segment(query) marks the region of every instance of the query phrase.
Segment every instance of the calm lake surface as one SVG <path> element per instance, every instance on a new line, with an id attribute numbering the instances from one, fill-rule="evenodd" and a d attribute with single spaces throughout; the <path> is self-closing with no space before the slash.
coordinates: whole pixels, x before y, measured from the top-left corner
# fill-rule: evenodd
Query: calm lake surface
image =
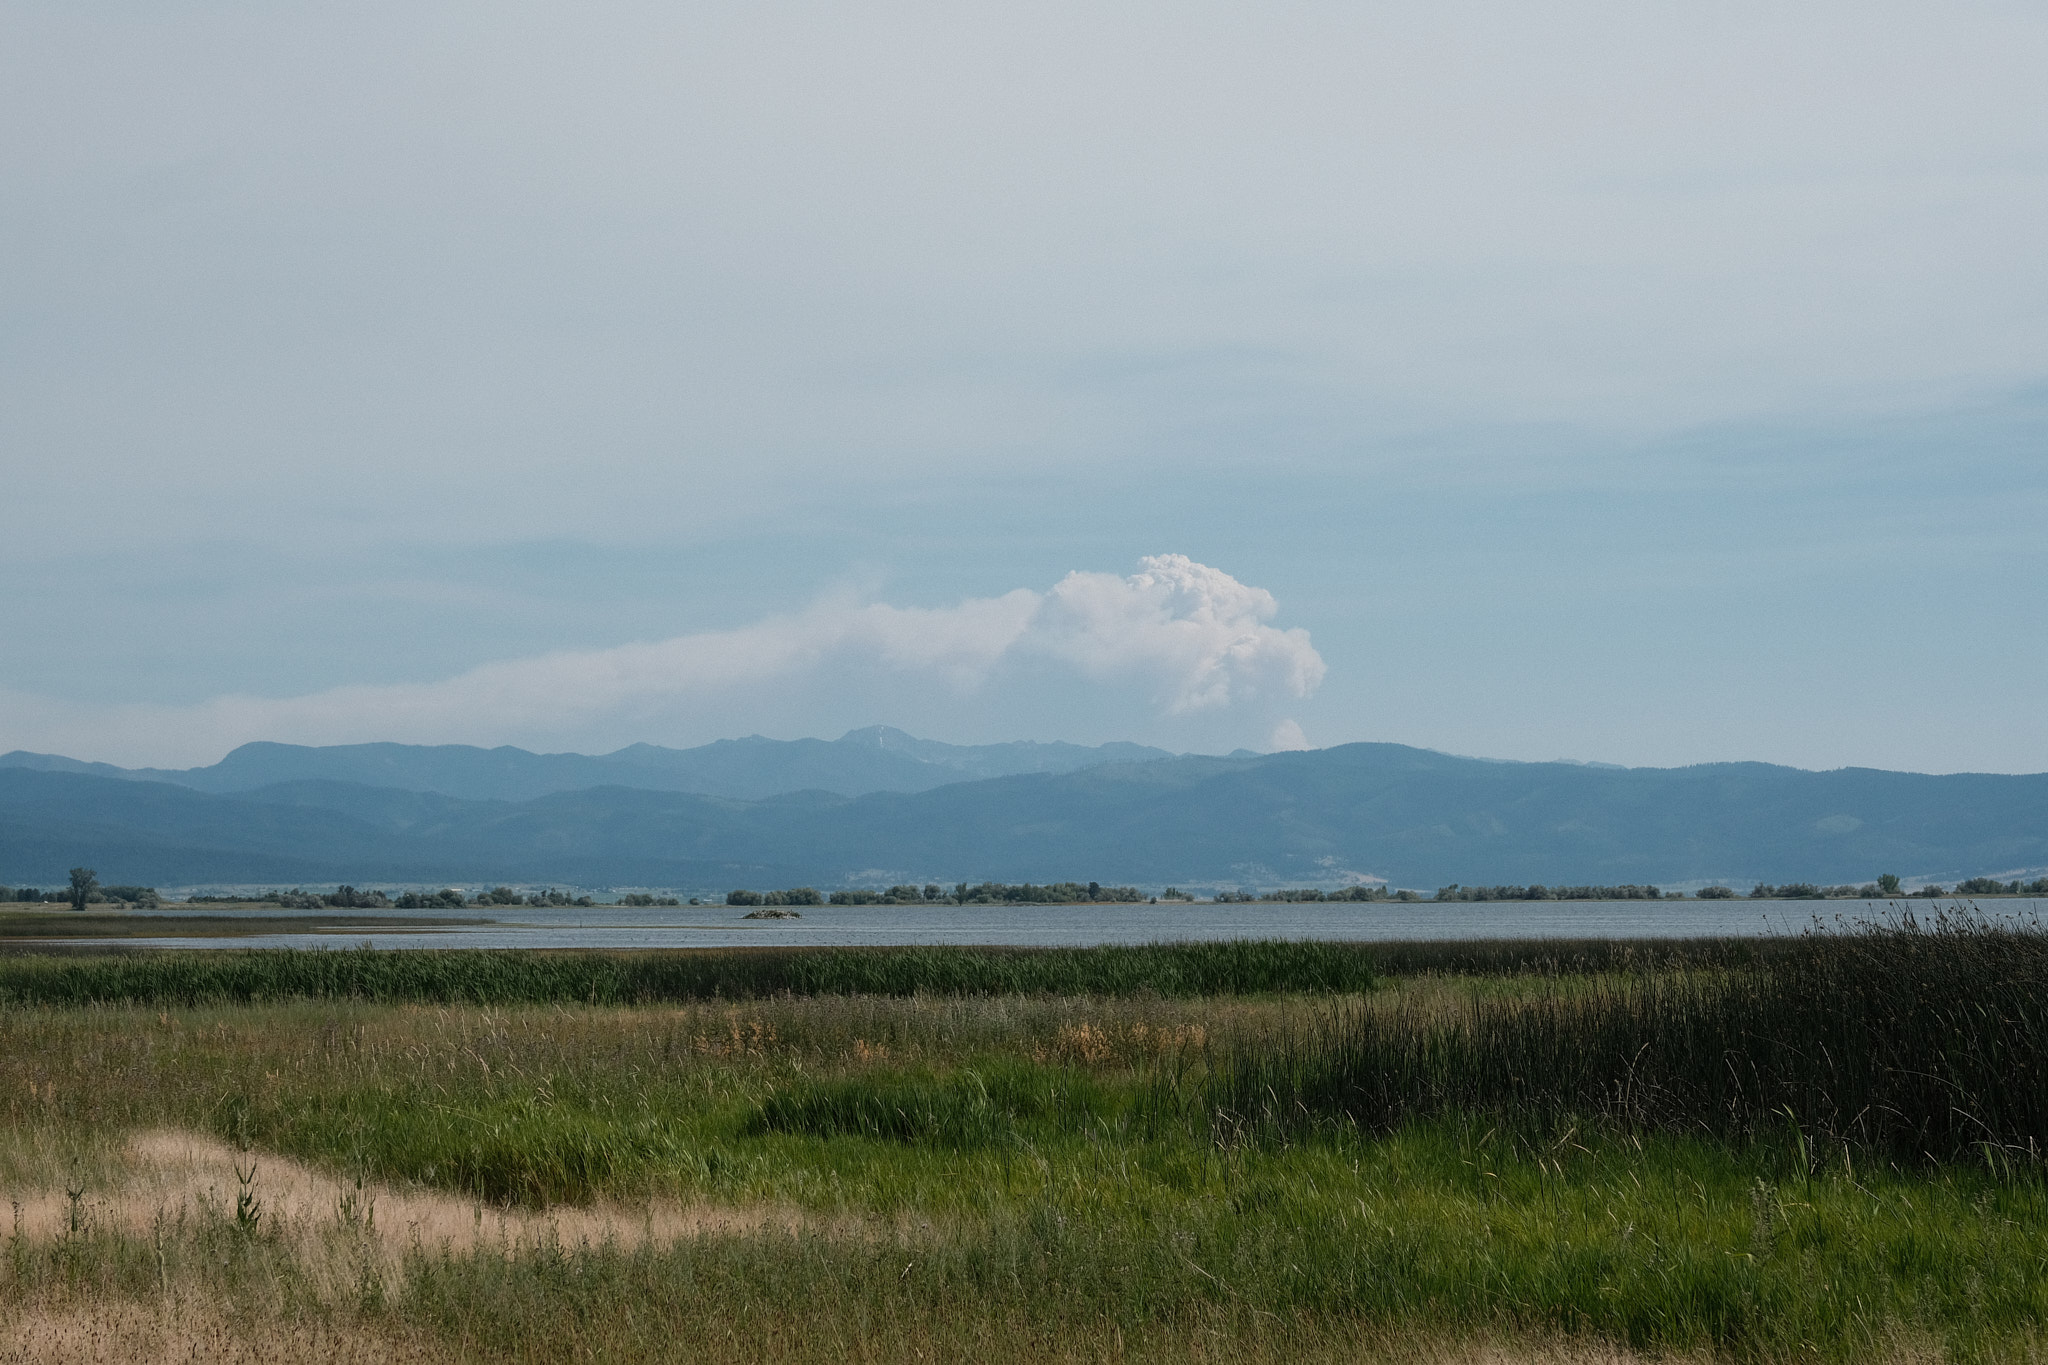
<path id="1" fill-rule="evenodd" d="M 1653 938 L 1789 934 L 1819 923 L 1832 926 L 1911 913 L 1925 920 L 1941 910 L 1972 910 L 1991 920 L 2035 923 L 2048 908 L 2048 899 L 1796 901 L 1773 900 L 1566 902 L 1022 906 L 930 906 L 803 907 L 801 919 L 755 921 L 737 907 L 505 907 L 495 924 L 369 931 L 364 928 L 242 937 L 82 939 L 78 943 L 216 949 L 257 947 L 494 948 L 694 948 L 732 946 L 963 945 L 1073 946 L 1240 939 L 1406 940 L 1504 938 Z M 149 913 L 162 915 L 235 913 L 225 906 L 180 906 Z M 265 911 L 264 918 L 318 918 L 365 911 Z"/>

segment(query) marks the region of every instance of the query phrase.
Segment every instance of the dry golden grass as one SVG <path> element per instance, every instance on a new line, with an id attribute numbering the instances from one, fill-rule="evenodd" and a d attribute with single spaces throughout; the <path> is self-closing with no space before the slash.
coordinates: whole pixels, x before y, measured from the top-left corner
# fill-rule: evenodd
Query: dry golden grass
<path id="1" fill-rule="evenodd" d="M 198 1300 L 148 1304 L 124 1303 L 30 1309 L 7 1318 L 0 1340 L 0 1364 L 17 1365 L 126 1365 L 130 1362 L 215 1362 L 226 1365 L 394 1365 L 400 1362 L 453 1362 L 461 1358 L 443 1346 L 361 1323 L 334 1324 L 274 1321 L 237 1321 L 216 1304 Z"/>
<path id="2" fill-rule="evenodd" d="M 672 1360 L 738 1365 L 742 1362 L 830 1363 L 976 1360 L 991 1365 L 1119 1365 L 1140 1362 L 1191 1362 L 1195 1365 L 1645 1365 L 1712 1365 L 1707 1355 L 1649 1357 L 1602 1342 L 1442 1338 L 1333 1324 L 1253 1326 L 1221 1319 L 1127 1334 L 1110 1323 L 1048 1333 L 1029 1324 L 985 1321 L 971 1324 L 895 1323 L 850 1335 L 804 1319 L 799 1309 L 783 1324 L 746 1323 L 729 1332 L 673 1343 Z M 144 1362 L 217 1362 L 221 1365 L 400 1365 L 463 1365 L 489 1358 L 462 1343 L 431 1340 L 360 1320 L 333 1322 L 255 1318 L 203 1299 L 36 1308 L 0 1319 L 0 1365 L 140 1365 Z M 1939 1358 L 1904 1351 L 1872 1365 L 1919 1365 Z"/>
<path id="3" fill-rule="evenodd" d="M 305 1257 L 316 1256 L 337 1228 L 352 1230 L 375 1246 L 394 1275 L 408 1250 L 462 1254 L 503 1249 L 509 1255 L 544 1243 L 566 1247 L 608 1245 L 625 1250 L 699 1237 L 773 1234 L 870 1238 L 913 1233 L 911 1226 L 824 1215 L 783 1205 L 715 1206 L 656 1200 L 630 1206 L 604 1203 L 536 1211 L 481 1203 L 428 1188 L 344 1180 L 275 1153 L 242 1152 L 203 1134 L 169 1129 L 137 1133 L 122 1146 L 110 1180 L 76 1200 L 61 1186 L 11 1192 L 12 1234 L 32 1244 L 54 1243 L 73 1229 L 75 1217 L 96 1232 L 148 1239 L 170 1225 L 233 1209 L 244 1188 L 258 1202 L 261 1224 Z"/>

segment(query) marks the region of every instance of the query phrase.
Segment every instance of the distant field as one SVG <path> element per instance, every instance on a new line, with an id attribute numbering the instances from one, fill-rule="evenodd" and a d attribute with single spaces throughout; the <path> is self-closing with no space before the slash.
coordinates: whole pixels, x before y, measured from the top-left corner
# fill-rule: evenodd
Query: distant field
<path id="1" fill-rule="evenodd" d="M 200 953 L 0 962 L 0 1178 L 15 1221 L 0 1272 L 0 1307 L 28 1358 L 521 1360 L 1311 1360 L 2038 1360 L 2048 1317 L 2048 938 L 1960 924 L 1929 932 L 1697 943 L 1225 944 L 1166 949 L 781 951 L 674 954 Z M 621 1003 L 590 1003 L 592 989 L 639 991 Z"/>

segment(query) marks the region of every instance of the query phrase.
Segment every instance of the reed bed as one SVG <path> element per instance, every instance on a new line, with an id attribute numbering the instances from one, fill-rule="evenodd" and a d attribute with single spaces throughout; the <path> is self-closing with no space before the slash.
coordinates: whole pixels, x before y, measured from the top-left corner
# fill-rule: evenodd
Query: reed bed
<path id="1" fill-rule="evenodd" d="M 1633 1130 L 1744 1139 L 1790 1127 L 1808 1144 L 1846 1145 L 1891 1159 L 1926 1161 L 1984 1160 L 2039 1169 L 2048 1149 L 2048 934 L 1953 917 L 1923 924 L 1909 918 L 1844 934 L 1817 932 L 1782 940 L 1733 967 L 1611 975 L 1504 996 L 1473 991 L 1458 1009 L 1340 1008 L 1318 1025 L 1228 1057 L 1205 1082 L 1204 1101 L 1222 1123 L 1293 1134 L 1333 1122 L 1384 1132 L 1418 1118 L 1458 1115 L 1539 1128 L 1594 1121 Z"/>
<path id="2" fill-rule="evenodd" d="M 1240 941 L 1044 949 L 943 947 L 766 949 L 628 952 L 484 950 L 275 950 L 161 952 L 78 958 L 28 956 L 0 959 L 0 1004 L 71 1006 L 97 1004 L 188 1005 L 315 999 L 503 1005 L 545 1003 L 636 1005 L 708 999 L 755 999 L 777 996 L 1045 995 L 1206 997 L 1281 992 L 1357 992 L 1375 985 L 1375 954 L 1367 945 L 1323 942 Z"/>
<path id="3" fill-rule="evenodd" d="M 1476 977 L 1638 974 L 1697 969 L 1735 968 L 1753 965 L 1792 949 L 1798 939 L 1786 936 L 1652 939 L 1487 939 L 1392 941 L 1371 944 L 1374 967 L 1385 977 L 1448 976 Z"/>
<path id="4" fill-rule="evenodd" d="M 1077 948 L 921 947 L 580 951 L 426 949 L 390 951 L 359 949 L 150 950 L 92 954 L 42 952 L 0 957 L 0 1004 L 70 1006 L 101 1004 L 190 1005 L 338 999 L 382 1003 L 639 1005 L 712 999 L 743 1000 L 773 997 L 1058 995 L 1112 997 L 1145 994 L 1182 998 L 1291 993 L 1340 994 L 1369 991 L 1388 976 L 1576 976 L 1745 967 L 1803 951 L 1796 938 L 1672 940 L 1505 940 L 1373 942 L 1249 940 Z"/>
<path id="5" fill-rule="evenodd" d="M 1800 949 L 1798 938 L 1770 937 L 1651 940 L 1520 939 L 1362 942 L 1247 940 L 1080 948 L 967 947 L 777 948 L 612 951 L 288 949 L 83 951 L 54 939 L 0 955 L 0 1005 L 188 1005 L 338 999 L 386 1003 L 635 1005 L 710 999 L 746 1000 L 780 996 L 1042 995 L 1123 996 L 1144 993 L 1183 998 L 1284 993 L 1331 994 L 1365 992 L 1387 978 L 1427 976 L 1498 977 L 1634 974 L 1751 966 Z"/>
<path id="6" fill-rule="evenodd" d="M 2040 1360 L 2048 1338 L 2048 1184 L 2027 1143 L 2041 1129 L 2045 936 L 1957 920 L 1743 945 L 1654 945 L 1654 966 L 1627 947 L 1483 946 L 1498 971 L 1474 976 L 1469 944 L 1388 974 L 1383 945 L 1324 957 L 1252 946 L 1195 957 L 1220 992 L 974 993 L 962 957 L 1051 978 L 1047 954 L 851 954 L 884 973 L 934 961 L 896 993 L 778 992 L 594 1005 L 577 997 L 488 1003 L 337 991 L 257 999 L 89 994 L 87 1004 L 0 1004 L 0 1198 L 17 1204 L 0 1259 L 0 1318 L 58 1323 L 128 1312 L 138 1341 L 205 1322 L 214 1354 L 290 1341 L 367 1343 L 394 1357 L 460 1360 L 1369 1358 L 1661 1360 Z M 214 1155 L 209 1171 L 141 1178 L 151 1132 Z M 1304 973 L 1365 960 L 1373 990 L 1295 990 Z"/>

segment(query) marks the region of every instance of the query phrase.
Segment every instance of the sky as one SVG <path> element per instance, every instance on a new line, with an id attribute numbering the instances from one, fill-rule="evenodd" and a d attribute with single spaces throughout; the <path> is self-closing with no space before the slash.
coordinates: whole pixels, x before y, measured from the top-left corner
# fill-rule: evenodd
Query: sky
<path id="1" fill-rule="evenodd" d="M 950 741 L 1128 739 L 1206 752 L 1386 740 L 1490 757 L 1671 765 L 1736 759 L 1942 771 L 2048 771 L 2048 54 L 2048 10 L 2037 4 L 1202 3 L 363 3 L 341 6 L 9 0 L 0 31 L 0 745 L 128 764 L 206 764 L 244 740 L 512 743 L 542 750 L 824 734 L 879 722 Z"/>

